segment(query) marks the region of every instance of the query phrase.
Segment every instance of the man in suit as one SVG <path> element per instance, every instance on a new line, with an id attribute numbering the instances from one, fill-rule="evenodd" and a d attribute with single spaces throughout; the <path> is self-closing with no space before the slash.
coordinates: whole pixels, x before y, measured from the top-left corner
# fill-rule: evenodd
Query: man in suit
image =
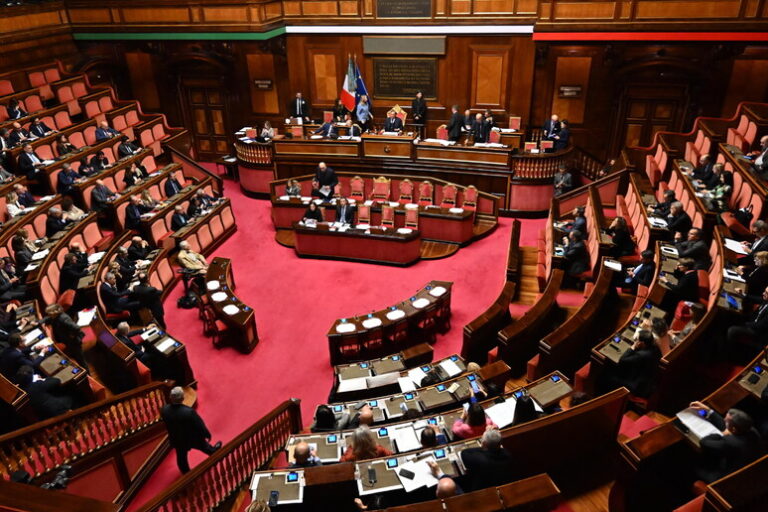
<path id="1" fill-rule="evenodd" d="M 59 285 L 60 293 L 62 293 L 67 290 L 77 290 L 79 280 L 88 275 L 89 271 L 87 265 L 85 267 L 79 262 L 76 254 L 71 252 L 65 255 L 64 262 L 61 268 Z"/>
<path id="2" fill-rule="evenodd" d="M 41 138 L 56 132 L 46 125 L 39 117 L 35 117 L 33 120 L 29 130 L 32 135 L 36 137 Z"/>
<path id="3" fill-rule="evenodd" d="M 589 269 L 589 255 L 584 242 L 582 233 L 577 230 L 572 230 L 568 236 L 563 238 L 563 242 L 566 247 L 564 256 L 566 273 L 571 277 L 575 277 L 585 272 Z"/>
<path id="4" fill-rule="evenodd" d="M 13 97 L 9 102 L 6 108 L 7 113 L 9 119 L 13 120 L 22 118 L 28 116 L 28 112 L 21 108 L 19 100 Z"/>
<path id="5" fill-rule="evenodd" d="M 759 434 L 753 426 L 753 419 L 740 409 L 730 409 L 724 418 L 718 413 L 702 402 L 694 401 L 689 406 L 699 411 L 702 411 L 706 419 L 723 434 L 711 434 L 701 439 L 700 444 L 702 452 L 701 462 L 696 469 L 696 476 L 709 484 L 749 464 L 762 454 L 761 442 Z"/>
<path id="6" fill-rule="evenodd" d="M 12 125 L 13 128 L 8 136 L 8 140 L 11 145 L 14 146 L 18 145 L 27 141 L 33 140 L 34 138 L 30 132 L 22 127 L 21 123 L 15 122 Z"/>
<path id="7" fill-rule="evenodd" d="M 336 222 L 340 222 L 346 224 L 352 224 L 354 221 L 354 208 L 348 204 L 348 198 L 342 197 L 339 202 L 336 208 Z"/>
<path id="8" fill-rule="evenodd" d="M 324 162 L 320 162 L 317 166 L 314 179 L 317 183 L 319 188 L 319 192 L 324 200 L 330 200 L 335 194 L 335 189 L 338 184 L 338 179 L 333 169 L 327 166 Z"/>
<path id="9" fill-rule="evenodd" d="M 75 404 L 74 397 L 67 393 L 62 387 L 61 380 L 54 377 L 49 377 L 37 380 L 34 379 L 34 372 L 32 368 L 28 366 L 23 366 L 17 371 L 14 379 L 18 386 L 22 388 L 27 394 L 32 408 L 40 421 L 52 418 L 66 413 L 74 408 Z"/>
<path id="10" fill-rule="evenodd" d="M 213 196 L 206 194 L 205 190 L 201 189 L 198 189 L 195 194 L 195 196 L 199 202 L 199 207 L 204 210 L 208 210 L 217 202 L 217 198 Z"/>
<path id="11" fill-rule="evenodd" d="M 180 250 L 177 257 L 179 264 L 186 269 L 192 271 L 196 274 L 200 275 L 204 275 L 208 268 L 208 264 L 205 258 L 201 255 L 192 251 L 189 242 L 183 241 L 179 243 Z"/>
<path id="12" fill-rule="evenodd" d="M 117 326 L 115 333 L 116 337 L 135 352 L 137 359 L 149 369 L 154 379 L 158 381 L 171 375 L 165 359 L 151 343 L 144 341 L 137 343 L 133 342 L 133 337 L 138 336 L 155 325 L 151 323 L 147 328 L 138 329 L 131 331 L 129 324 L 126 322 L 120 322 Z"/>
<path id="13" fill-rule="evenodd" d="M 559 196 L 571 190 L 573 186 L 573 181 L 571 173 L 568 172 L 564 165 L 560 165 L 553 178 L 554 184 L 554 193 L 555 197 Z"/>
<path id="14" fill-rule="evenodd" d="M 305 122 L 309 121 L 311 109 L 308 101 L 304 99 L 301 92 L 297 92 L 295 98 L 289 103 L 288 107 L 289 117 L 296 118 L 302 118 Z"/>
<path id="15" fill-rule="evenodd" d="M 121 138 L 121 142 L 118 147 L 118 158 L 120 159 L 128 157 L 133 155 L 139 152 L 140 148 L 135 142 L 130 140 L 127 136 L 123 135 Z"/>
<path id="16" fill-rule="evenodd" d="M 384 124 L 383 132 L 395 132 L 400 133 L 403 129 L 403 123 L 401 119 L 397 116 L 394 110 L 390 110 L 387 114 L 387 117 Z"/>
<path id="17" fill-rule="evenodd" d="M 125 214 L 125 228 L 135 230 L 139 229 L 141 220 L 141 216 L 149 211 L 141 202 L 141 198 L 137 193 L 131 196 L 129 204 L 126 209 Z"/>
<path id="18" fill-rule="evenodd" d="M 448 132 L 448 136 L 450 141 L 458 141 L 461 136 L 463 125 L 463 118 L 458 109 L 458 105 L 453 105 L 451 108 L 451 116 L 448 124 L 446 127 Z"/>
<path id="19" fill-rule="evenodd" d="M 761 220 L 756 220 L 752 223 L 751 231 L 755 238 L 754 242 L 742 242 L 742 245 L 747 254 L 738 258 L 738 264 L 750 267 L 753 266 L 753 255 L 762 251 L 768 251 L 768 222 Z"/>
<path id="20" fill-rule="evenodd" d="M 75 190 L 74 185 L 80 181 L 81 177 L 79 173 L 72 168 L 70 163 L 64 163 L 61 170 L 57 176 L 57 183 L 56 187 L 59 194 L 72 196 Z"/>
<path id="21" fill-rule="evenodd" d="M 135 273 L 136 273 L 137 267 L 135 262 L 129 258 L 127 248 L 123 247 L 118 247 L 114 261 L 119 265 L 120 269 L 119 271 L 122 277 L 127 280 L 132 280 Z"/>
<path id="22" fill-rule="evenodd" d="M 0 164 L 7 164 L 9 157 L 11 153 L 11 146 L 12 146 L 8 140 L 9 133 L 7 128 L 0 128 Z"/>
<path id="23" fill-rule="evenodd" d="M 0 268 L 0 301 L 4 302 L 14 300 L 23 300 L 26 296 L 26 288 L 19 278 L 14 275 L 9 275 L 4 268 Z"/>
<path id="24" fill-rule="evenodd" d="M 37 368 L 44 359 L 49 350 L 47 349 L 41 349 L 38 353 L 33 352 L 31 348 L 23 348 L 22 343 L 23 339 L 20 333 L 12 333 L 8 339 L 8 346 L 0 352 L 0 371 L 8 380 L 13 379 L 20 367 L 24 366 L 28 366 L 32 368 Z M 30 357 L 36 354 L 34 358 Z"/>
<path id="25" fill-rule="evenodd" d="M 733 325 L 728 328 L 726 337 L 727 347 L 724 347 L 728 350 L 739 343 L 743 343 L 758 348 L 762 348 L 765 344 L 766 337 L 768 337 L 768 287 L 762 292 L 762 301 L 755 312 L 751 314 L 749 320 L 742 325 Z"/>
<path id="26" fill-rule="evenodd" d="M 63 211 L 58 207 L 53 207 L 49 209 L 46 221 L 46 237 L 51 238 L 57 233 L 65 229 L 68 223 L 63 217 Z"/>
<path id="27" fill-rule="evenodd" d="M 708 270 L 711 264 L 711 260 L 708 247 L 706 243 L 703 239 L 703 233 L 701 229 L 697 228 L 691 228 L 688 232 L 687 239 L 683 239 L 683 235 L 676 232 L 675 239 L 679 258 L 690 258 L 694 260 L 697 269 Z"/>
<path id="28" fill-rule="evenodd" d="M 18 202 L 25 207 L 33 206 L 36 202 L 36 200 L 29 191 L 25 185 L 19 183 L 13 186 L 14 192 L 16 192 L 18 198 Z"/>
<path id="29" fill-rule="evenodd" d="M 678 282 L 674 284 L 665 276 L 660 276 L 659 281 L 666 286 L 667 290 L 661 305 L 661 309 L 670 312 L 674 311 L 680 301 L 699 302 L 699 282 L 694 260 L 690 258 L 681 258 L 678 262 L 677 268 L 673 274 Z"/>
<path id="30" fill-rule="evenodd" d="M 86 371 L 90 370 L 84 356 L 82 340 L 86 336 L 78 325 L 63 309 L 61 305 L 55 303 L 45 307 L 46 318 L 42 321 L 51 325 L 54 340 L 58 343 L 65 345 L 65 352 L 79 364 Z"/>
<path id="31" fill-rule="evenodd" d="M 749 157 L 754 159 L 752 165 L 755 172 L 764 179 L 767 177 L 768 169 L 768 135 L 764 135 L 760 140 L 760 150 L 750 153 Z"/>
<path id="32" fill-rule="evenodd" d="M 117 282 L 115 274 L 108 272 L 105 276 L 104 281 L 100 286 L 100 295 L 103 302 L 108 313 L 119 314 L 128 311 L 132 312 L 136 311 L 140 308 L 140 304 L 134 300 L 130 300 L 128 292 L 120 292 L 117 288 Z"/>
<path id="33" fill-rule="evenodd" d="M 574 210 L 573 214 L 575 219 L 571 222 L 567 223 L 562 227 L 562 231 L 569 233 L 572 231 L 577 230 L 581 232 L 583 236 L 587 236 L 587 223 L 585 215 L 585 206 L 577 206 Z"/>
<path id="34" fill-rule="evenodd" d="M 640 397 L 648 397 L 653 390 L 657 367 L 662 354 L 656 344 L 652 333 L 647 330 L 640 330 L 631 348 L 624 353 L 620 359 L 616 371 L 616 387 L 623 386 L 630 390 L 633 395 Z"/>
<path id="35" fill-rule="evenodd" d="M 134 236 L 130 245 L 128 248 L 128 257 L 134 261 L 143 260 L 147 259 L 151 250 L 147 241 L 142 239 L 140 236 Z"/>
<path id="36" fill-rule="evenodd" d="M 667 228 L 673 233 L 679 233 L 684 236 L 687 236 L 687 232 L 691 229 L 692 225 L 691 217 L 684 211 L 683 203 L 676 201 L 671 204 L 669 215 L 667 217 Z"/>
<path id="37" fill-rule="evenodd" d="M 628 268 L 626 277 L 624 281 L 624 286 L 636 292 L 638 285 L 649 286 L 654 277 L 656 265 L 654 259 L 655 252 L 651 250 L 646 250 L 641 253 L 641 263 L 633 268 Z"/>
<path id="38" fill-rule="evenodd" d="M 665 218 L 669 216 L 671 209 L 671 205 L 677 202 L 674 190 L 666 190 L 663 195 L 664 201 L 658 203 L 654 205 L 648 206 L 648 213 L 660 217 Z"/>
<path id="39" fill-rule="evenodd" d="M 323 138 L 338 138 L 338 134 L 334 125 L 333 121 L 330 121 L 323 124 L 318 128 L 311 133 L 316 134 L 321 134 Z"/>
<path id="40" fill-rule="evenodd" d="M 471 490 L 477 490 L 489 487 L 501 485 L 509 481 L 512 470 L 512 457 L 502 446 L 502 436 L 498 429 L 488 429 L 482 435 L 480 448 L 469 448 L 462 451 L 460 456 L 466 469 L 466 474 Z"/>
<path id="41" fill-rule="evenodd" d="M 72 242 L 69 247 L 69 253 L 73 254 L 76 258 L 77 263 L 84 268 L 89 265 L 88 260 L 88 256 L 87 252 L 83 251 L 79 242 Z"/>
<path id="42" fill-rule="evenodd" d="M 189 221 L 181 205 L 176 205 L 174 208 L 174 213 L 172 217 L 171 227 L 172 231 L 177 231 L 187 225 Z"/>
<path id="43" fill-rule="evenodd" d="M 183 188 L 176 178 L 174 173 L 165 181 L 164 188 L 164 192 L 167 198 L 170 198 L 179 193 Z"/>
<path id="44" fill-rule="evenodd" d="M 487 142 L 487 138 L 486 127 L 482 113 L 477 113 L 471 125 L 470 133 L 472 134 L 475 143 L 483 143 Z"/>
<path id="45" fill-rule="evenodd" d="M 20 172 L 25 175 L 28 179 L 33 181 L 37 180 L 41 173 L 41 168 L 44 167 L 43 160 L 35 153 L 31 144 L 24 144 L 23 151 L 18 158 L 18 167 Z"/>
<path id="46" fill-rule="evenodd" d="M 138 284 L 135 285 L 131 293 L 131 298 L 139 303 L 142 308 L 149 309 L 157 323 L 162 329 L 166 329 L 166 325 L 164 319 L 164 309 L 161 297 L 162 291 L 154 287 L 150 284 L 147 274 L 142 272 L 138 276 Z"/>
<path id="47" fill-rule="evenodd" d="M 210 455 L 220 448 L 222 444 L 219 440 L 214 446 L 210 444 L 211 435 L 204 422 L 194 409 L 183 404 L 184 392 L 182 388 L 177 386 L 170 391 L 169 398 L 169 403 L 162 407 L 161 415 L 168 431 L 170 444 L 176 451 L 178 468 L 183 473 L 189 472 L 188 453 L 191 449 L 196 449 Z"/>
<path id="48" fill-rule="evenodd" d="M 562 128 L 562 126 L 559 120 L 559 115 L 553 114 L 550 119 L 551 120 L 546 121 L 543 127 L 544 134 L 543 135 L 545 139 L 550 140 L 555 140 L 555 136 L 559 134 Z"/>
<path id="49" fill-rule="evenodd" d="M 705 154 L 700 157 L 699 161 L 699 165 L 691 172 L 691 176 L 696 180 L 702 182 L 706 182 L 710 180 L 712 176 L 714 163 L 709 155 Z"/>
<path id="50" fill-rule="evenodd" d="M 475 119 L 475 116 L 473 116 L 470 109 L 465 109 L 462 120 L 463 126 L 463 132 L 470 133 L 472 128 L 472 125 Z"/>
<path id="51" fill-rule="evenodd" d="M 16 176 L 5 168 L 2 164 L 2 160 L 0 160 L 0 182 L 3 183 L 7 183 L 14 180 Z"/>
<path id="52" fill-rule="evenodd" d="M 117 198 L 117 194 L 107 187 L 102 179 L 98 179 L 91 193 L 91 206 L 93 211 L 100 212 L 106 209 L 111 201 Z"/>
<path id="53" fill-rule="evenodd" d="M 570 133 L 569 122 L 564 119 L 561 123 L 561 127 L 560 132 L 553 136 L 554 142 L 553 150 L 557 151 L 562 150 L 567 148 L 569 143 Z"/>
<path id="54" fill-rule="evenodd" d="M 102 142 L 118 136 L 122 133 L 115 129 L 110 127 L 107 121 L 101 121 L 95 132 L 95 137 L 97 142 Z"/>

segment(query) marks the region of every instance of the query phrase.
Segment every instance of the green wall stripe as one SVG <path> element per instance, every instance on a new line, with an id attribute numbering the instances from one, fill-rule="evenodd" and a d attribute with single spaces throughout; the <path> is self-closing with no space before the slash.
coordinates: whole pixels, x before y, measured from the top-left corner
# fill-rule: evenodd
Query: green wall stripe
<path id="1" fill-rule="evenodd" d="M 128 33 L 104 32 L 106 33 L 81 33 L 75 32 L 73 36 L 75 40 L 266 40 L 284 34 L 286 31 L 284 27 L 280 27 L 266 32 L 234 32 L 230 33 L 224 32 L 202 32 L 198 33 L 182 32 L 173 33 L 169 32 Z"/>

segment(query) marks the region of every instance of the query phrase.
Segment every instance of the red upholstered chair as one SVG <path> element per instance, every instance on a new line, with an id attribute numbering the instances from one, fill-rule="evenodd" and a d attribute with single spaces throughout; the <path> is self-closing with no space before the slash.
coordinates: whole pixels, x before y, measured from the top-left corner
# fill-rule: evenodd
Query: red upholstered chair
<path id="1" fill-rule="evenodd" d="M 509 122 L 508 127 L 515 130 L 520 130 L 521 124 L 521 117 L 519 116 L 510 116 L 508 119 Z"/>
<path id="2" fill-rule="evenodd" d="M 75 98 L 79 98 L 88 94 L 87 86 L 84 81 L 77 81 L 72 84 L 72 92 Z"/>
<path id="3" fill-rule="evenodd" d="M 678 331 L 682 330 L 688 323 L 692 317 L 692 313 L 691 309 L 689 305 L 686 301 L 680 301 L 677 305 L 675 309 L 673 320 L 670 326 L 670 330 Z"/>
<path id="4" fill-rule="evenodd" d="M 43 105 L 40 96 L 36 95 L 32 95 L 27 97 L 23 99 L 23 104 L 27 112 L 30 113 L 38 112 L 43 110 Z"/>
<path id="5" fill-rule="evenodd" d="M 333 121 L 333 111 L 323 111 L 323 123 L 329 123 L 329 122 Z"/>
<path id="6" fill-rule="evenodd" d="M 415 186 L 414 186 L 413 182 L 406 178 L 400 181 L 398 188 L 399 188 L 399 195 L 398 202 L 401 204 L 413 203 L 413 194 Z"/>
<path id="7" fill-rule="evenodd" d="M 418 209 L 413 208 L 405 210 L 405 220 L 404 224 L 406 228 L 418 229 L 418 221 L 419 213 Z"/>
<path id="8" fill-rule="evenodd" d="M 358 216 L 357 223 L 360 224 L 370 224 L 371 218 L 371 211 L 370 206 L 360 204 L 357 209 L 357 218 Z"/>
<path id="9" fill-rule="evenodd" d="M 432 183 L 426 180 L 419 183 L 419 197 L 418 204 L 421 206 L 427 206 L 433 204 L 433 194 L 434 188 Z"/>
<path id="10" fill-rule="evenodd" d="M 395 215 L 394 208 L 386 204 L 382 206 L 382 216 L 381 225 L 389 227 L 394 227 L 395 221 Z"/>
<path id="11" fill-rule="evenodd" d="M 139 118 L 137 110 L 131 110 L 125 113 L 126 124 L 129 126 L 134 126 L 140 122 L 140 118 Z"/>
<path id="12" fill-rule="evenodd" d="M 554 142 L 550 140 L 541 140 L 539 146 L 541 151 L 544 151 L 549 150 L 554 148 Z"/>
<path id="13" fill-rule="evenodd" d="M 222 321 L 217 319 L 216 315 L 211 306 L 201 309 L 201 318 L 203 322 L 203 334 L 208 337 L 210 337 L 214 346 L 218 348 L 223 344 L 223 342 L 230 333 L 227 325 Z"/>
<path id="14" fill-rule="evenodd" d="M 476 187 L 470 184 L 464 191 L 462 206 L 465 209 L 474 211 L 476 210 L 479 193 Z"/>
<path id="15" fill-rule="evenodd" d="M 391 192 L 391 179 L 381 176 L 374 179 L 373 186 L 373 190 L 371 194 L 369 199 L 374 201 L 378 201 L 385 202 L 389 200 Z"/>
<path id="16" fill-rule="evenodd" d="M 72 307 L 75 297 L 76 290 L 69 289 L 62 293 L 58 298 L 57 303 L 65 310 L 63 311 L 67 311 Z"/>
<path id="17" fill-rule="evenodd" d="M 364 200 L 365 196 L 365 181 L 359 176 L 355 176 L 350 179 L 350 193 L 349 197 L 358 200 Z"/>
<path id="18" fill-rule="evenodd" d="M 54 114 L 55 126 L 57 130 L 62 130 L 72 125 L 72 124 L 68 111 L 62 111 Z"/>
<path id="19" fill-rule="evenodd" d="M 96 100 L 91 100 L 85 103 L 85 112 L 86 118 L 91 119 L 101 113 L 98 101 Z"/>
<path id="20" fill-rule="evenodd" d="M 12 82 L 9 80 L 0 80 L 0 96 L 12 94 L 14 92 Z"/>
<path id="21" fill-rule="evenodd" d="M 524 151 L 529 152 L 534 149 L 536 149 L 537 143 L 535 142 L 525 142 L 524 145 Z"/>
<path id="22" fill-rule="evenodd" d="M 52 160 L 55 158 L 51 146 L 47 144 L 35 147 L 35 151 L 40 158 L 44 160 Z"/>
<path id="23" fill-rule="evenodd" d="M 441 207 L 446 208 L 450 208 L 455 206 L 458 192 L 456 185 L 452 184 L 447 184 L 442 186 L 442 196 Z"/>
<path id="24" fill-rule="evenodd" d="M 441 125 L 443 126 L 438 127 L 436 133 L 436 138 L 439 139 L 444 140 L 448 140 L 448 131 L 446 125 Z"/>
<path id="25" fill-rule="evenodd" d="M 403 129 L 405 128 L 407 116 L 407 112 L 406 111 L 402 111 L 396 114 L 396 116 L 402 121 Z"/>
<path id="26" fill-rule="evenodd" d="M 499 143 L 499 142 L 501 138 L 501 134 L 499 131 L 493 130 L 490 133 L 489 138 L 489 142 L 492 143 Z"/>

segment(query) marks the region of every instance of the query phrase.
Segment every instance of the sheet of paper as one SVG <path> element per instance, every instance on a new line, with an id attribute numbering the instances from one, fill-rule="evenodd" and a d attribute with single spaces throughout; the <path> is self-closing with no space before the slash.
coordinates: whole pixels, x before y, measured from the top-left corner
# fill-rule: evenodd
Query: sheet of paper
<path id="1" fill-rule="evenodd" d="M 421 382 L 426 375 L 426 373 L 419 367 L 408 370 L 407 375 L 412 381 L 418 385 L 420 385 Z"/>
<path id="2" fill-rule="evenodd" d="M 699 416 L 697 410 L 693 408 L 688 408 L 676 414 L 676 415 L 685 426 L 689 428 L 692 433 L 699 439 L 711 434 L 722 435 L 721 431 L 706 419 Z"/>
<path id="3" fill-rule="evenodd" d="M 455 362 L 449 359 L 447 359 L 440 362 L 439 365 L 450 377 L 454 377 L 461 374 L 462 371 Z"/>
<path id="4" fill-rule="evenodd" d="M 745 281 L 742 276 L 735 272 L 729 269 L 724 268 L 723 271 L 724 277 L 732 280 L 744 283 Z"/>
<path id="5" fill-rule="evenodd" d="M 164 352 L 168 351 L 174 344 L 175 340 L 171 338 L 166 338 L 166 339 L 159 343 L 156 347 L 159 351 Z"/>
<path id="6" fill-rule="evenodd" d="M 337 389 L 337 393 L 341 393 L 353 391 L 362 390 L 367 388 L 367 377 L 358 377 L 360 378 L 355 378 L 343 380 L 340 381 Z"/>
<path id="7" fill-rule="evenodd" d="M 416 386 L 412 380 L 408 377 L 398 377 L 398 383 L 400 387 L 402 393 L 416 390 Z"/>
<path id="8" fill-rule="evenodd" d="M 39 267 L 39 264 L 32 264 L 32 263 L 26 266 L 24 270 L 25 272 L 29 272 Z"/>
<path id="9" fill-rule="evenodd" d="M 435 461 L 434 457 L 429 457 L 416 462 L 412 461 L 406 463 L 400 466 L 397 475 L 403 487 L 406 492 L 411 492 L 422 487 L 434 487 L 438 482 L 437 478 L 433 475 L 427 461 Z M 401 468 L 411 471 L 416 475 L 411 479 L 407 479 L 400 475 Z"/>
<path id="10" fill-rule="evenodd" d="M 36 342 L 38 337 L 43 334 L 40 328 L 36 328 L 24 335 L 24 343 L 26 347 Z"/>
<path id="11" fill-rule="evenodd" d="M 46 257 L 49 253 L 49 249 L 44 249 L 46 250 L 39 251 L 33 254 L 32 259 L 33 261 L 37 261 L 42 259 Z"/>
<path id="12" fill-rule="evenodd" d="M 743 247 L 741 243 L 733 239 L 725 238 L 725 247 L 730 250 L 738 254 L 746 255 L 748 254 L 747 250 Z"/>
<path id="13" fill-rule="evenodd" d="M 505 402 L 496 404 L 490 407 L 485 410 L 487 416 L 500 428 L 505 428 L 513 423 L 516 404 L 516 400 L 512 399 L 507 399 Z"/>
<path id="14" fill-rule="evenodd" d="M 622 265 L 620 262 L 612 260 L 605 260 L 605 263 L 604 263 L 606 267 L 616 271 L 621 271 L 622 269 Z"/>
<path id="15" fill-rule="evenodd" d="M 676 248 L 666 245 L 662 245 L 661 247 L 661 251 L 667 254 L 673 255 L 674 256 L 678 256 L 678 252 Z"/>
<path id="16" fill-rule="evenodd" d="M 86 309 L 79 312 L 78 313 L 77 323 L 79 327 L 86 327 L 90 325 L 94 317 L 96 312 L 96 307 L 92 308 Z"/>
<path id="17" fill-rule="evenodd" d="M 399 373 L 395 372 L 391 372 L 366 378 L 368 388 L 371 389 L 397 383 L 399 378 Z"/>
<path id="18" fill-rule="evenodd" d="M 105 253 L 106 252 L 98 252 L 92 254 L 88 256 L 87 260 L 89 264 L 92 264 L 97 262 L 101 260 Z"/>
<path id="19" fill-rule="evenodd" d="M 417 436 L 413 426 L 411 425 L 407 425 L 394 429 L 390 429 L 390 436 L 397 444 L 397 448 L 399 453 L 421 449 L 422 448 L 420 440 Z"/>

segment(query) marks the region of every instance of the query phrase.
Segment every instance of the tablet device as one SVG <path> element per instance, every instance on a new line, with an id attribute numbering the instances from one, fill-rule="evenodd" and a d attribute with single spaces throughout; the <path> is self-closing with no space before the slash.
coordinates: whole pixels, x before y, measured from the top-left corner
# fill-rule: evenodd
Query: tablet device
<path id="1" fill-rule="evenodd" d="M 456 355 L 452 355 L 451 357 L 450 355 L 450 360 L 454 362 L 458 360 L 460 358 Z"/>
<path id="2" fill-rule="evenodd" d="M 332 434 L 327 436 L 326 441 L 328 444 L 332 444 L 337 442 L 338 441 L 338 437 L 336 434 Z"/>
<path id="3" fill-rule="evenodd" d="M 445 449 L 441 449 L 443 448 L 439 449 L 438 449 L 433 452 L 436 459 L 441 459 L 446 457 L 446 453 Z"/>
<path id="4" fill-rule="evenodd" d="M 521 398 L 524 396 L 524 392 L 522 391 L 517 391 L 514 393 L 514 397 L 517 399 Z"/>
<path id="5" fill-rule="evenodd" d="M 380 437 L 384 437 L 388 435 L 388 429 L 386 428 L 381 428 L 378 430 L 378 434 Z"/>
<path id="6" fill-rule="evenodd" d="M 298 482 L 299 476 L 297 472 L 289 472 L 286 477 L 286 483 Z"/>
<path id="7" fill-rule="evenodd" d="M 414 398 L 414 394 L 412 393 L 406 393 L 404 396 L 405 399 L 408 400 L 412 400 Z"/>
<path id="8" fill-rule="evenodd" d="M 339 405 L 334 405 L 333 409 L 335 413 L 336 412 L 342 412 L 343 410 L 343 406 Z"/>
<path id="9" fill-rule="evenodd" d="M 558 382 L 562 379 L 557 375 L 552 375 L 550 379 L 551 379 L 552 382 Z"/>
<path id="10" fill-rule="evenodd" d="M 369 401 L 368 403 L 370 407 L 377 407 L 378 403 L 377 399 L 372 401 Z"/>
<path id="11" fill-rule="evenodd" d="M 762 366 L 758 366 L 760 365 L 753 367 L 753 371 L 754 373 L 759 375 L 760 374 L 764 371 L 763 370 Z"/>
<path id="12" fill-rule="evenodd" d="M 398 461 L 396 458 L 392 458 L 387 460 L 386 464 L 388 468 L 394 468 L 398 466 Z"/>
<path id="13" fill-rule="evenodd" d="M 398 361 L 400 358 L 400 356 L 398 355 L 393 355 L 391 358 L 392 361 Z"/>
<path id="14" fill-rule="evenodd" d="M 443 384 L 438 384 L 436 387 L 437 391 L 439 391 L 441 392 L 445 390 L 446 388 L 447 387 Z"/>
<path id="15" fill-rule="evenodd" d="M 362 363 L 361 362 L 360 367 L 364 369 L 369 367 L 368 363 Z"/>
<path id="16" fill-rule="evenodd" d="M 474 375 L 469 375 L 468 374 L 467 379 L 471 382 L 476 380 L 476 376 Z"/>
<path id="17" fill-rule="evenodd" d="M 429 420 L 428 418 L 428 423 L 432 425 L 437 425 L 438 423 L 438 422 L 437 418 L 430 418 Z"/>

